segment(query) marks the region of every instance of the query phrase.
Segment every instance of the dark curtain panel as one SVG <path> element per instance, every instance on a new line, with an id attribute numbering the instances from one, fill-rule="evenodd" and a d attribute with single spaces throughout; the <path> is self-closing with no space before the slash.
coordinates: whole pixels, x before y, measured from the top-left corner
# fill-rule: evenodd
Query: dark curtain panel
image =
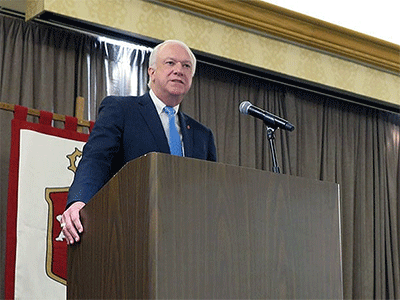
<path id="1" fill-rule="evenodd" d="M 263 122 L 250 116 L 240 115 L 238 108 L 241 102 L 247 100 L 254 104 L 288 120 L 296 126 L 295 132 L 276 130 L 276 143 L 278 160 L 282 173 L 332 182 L 340 183 L 341 206 L 344 297 L 348 299 L 392 299 L 400 297 L 399 253 L 400 173 L 399 149 L 400 137 L 400 116 L 306 91 L 289 87 L 205 64 L 199 64 L 192 88 L 182 106 L 185 111 L 212 128 L 215 135 L 220 162 L 272 171 L 272 160 Z"/>

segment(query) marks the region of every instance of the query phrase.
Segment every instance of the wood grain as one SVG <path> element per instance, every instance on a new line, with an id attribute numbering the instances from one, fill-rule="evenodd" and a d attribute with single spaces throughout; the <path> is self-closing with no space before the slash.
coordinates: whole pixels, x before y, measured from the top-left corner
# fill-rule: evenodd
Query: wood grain
<path id="1" fill-rule="evenodd" d="M 251 169 L 161 154 L 152 154 L 129 163 L 104 187 L 81 212 L 85 228 L 81 243 L 69 250 L 68 298 L 225 299 L 281 299 L 342 298 L 338 197 L 338 185 Z"/>

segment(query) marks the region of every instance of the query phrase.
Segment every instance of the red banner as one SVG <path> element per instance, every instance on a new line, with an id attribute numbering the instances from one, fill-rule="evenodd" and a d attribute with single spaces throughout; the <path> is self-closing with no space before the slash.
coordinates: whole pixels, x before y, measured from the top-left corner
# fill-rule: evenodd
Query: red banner
<path id="1" fill-rule="evenodd" d="M 67 245 L 60 226 L 60 219 L 65 207 L 69 187 L 72 182 L 74 174 L 82 152 L 83 146 L 89 135 L 76 132 L 77 124 L 77 119 L 72 117 L 66 117 L 65 129 L 56 128 L 52 126 L 52 113 L 46 112 L 41 112 L 38 124 L 26 121 L 27 113 L 27 108 L 16 105 L 12 127 L 7 216 L 7 233 L 5 277 L 5 299 L 66 299 L 67 265 Z"/>

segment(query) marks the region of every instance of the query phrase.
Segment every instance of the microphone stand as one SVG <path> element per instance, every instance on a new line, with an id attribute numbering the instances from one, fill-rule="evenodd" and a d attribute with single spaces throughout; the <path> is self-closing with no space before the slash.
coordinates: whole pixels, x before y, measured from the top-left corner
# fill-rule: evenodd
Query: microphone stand
<path id="1" fill-rule="evenodd" d="M 276 128 L 271 127 L 267 125 L 266 124 L 267 132 L 267 138 L 269 142 L 270 146 L 271 153 L 273 165 L 272 170 L 275 173 L 280 173 L 280 169 L 278 165 L 276 154 L 275 139 L 275 132 Z"/>

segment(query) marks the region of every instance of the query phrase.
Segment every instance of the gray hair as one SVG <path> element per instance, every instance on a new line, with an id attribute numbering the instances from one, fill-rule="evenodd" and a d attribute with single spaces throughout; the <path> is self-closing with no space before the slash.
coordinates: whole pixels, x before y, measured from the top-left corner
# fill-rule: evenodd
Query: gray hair
<path id="1" fill-rule="evenodd" d="M 149 67 L 151 67 L 156 70 L 156 62 L 158 55 L 159 50 L 165 45 L 170 44 L 177 44 L 183 47 L 188 53 L 191 59 L 192 65 L 192 77 L 194 76 L 196 67 L 196 58 L 195 56 L 189 47 L 184 43 L 178 40 L 166 40 L 155 47 L 150 55 L 149 60 Z M 148 84 L 150 87 L 151 78 L 149 78 L 149 82 Z"/>

